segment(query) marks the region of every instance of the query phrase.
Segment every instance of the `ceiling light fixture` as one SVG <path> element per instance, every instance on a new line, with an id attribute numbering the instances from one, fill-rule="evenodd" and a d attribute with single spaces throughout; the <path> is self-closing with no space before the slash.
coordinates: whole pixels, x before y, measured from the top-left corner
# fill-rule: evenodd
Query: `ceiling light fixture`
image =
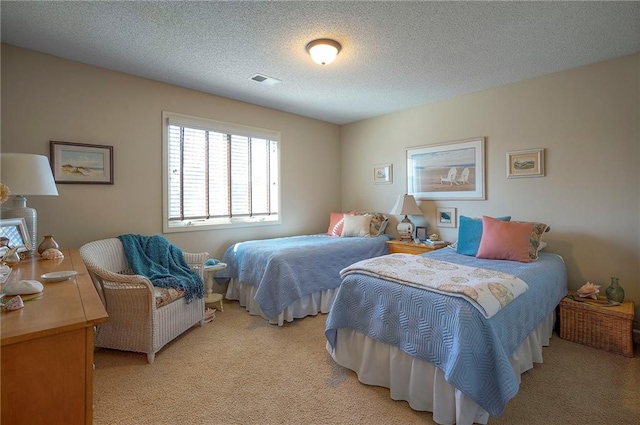
<path id="1" fill-rule="evenodd" d="M 341 50 L 341 45 L 336 41 L 329 39 L 318 39 L 310 42 L 306 45 L 306 50 L 314 61 L 319 64 L 324 65 L 329 64 L 334 61 L 336 57 Z"/>

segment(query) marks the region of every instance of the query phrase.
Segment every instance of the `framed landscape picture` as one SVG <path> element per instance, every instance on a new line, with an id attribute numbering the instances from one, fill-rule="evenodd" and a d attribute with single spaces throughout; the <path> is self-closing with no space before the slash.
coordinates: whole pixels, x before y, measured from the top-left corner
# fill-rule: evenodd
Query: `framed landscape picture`
<path id="1" fill-rule="evenodd" d="M 408 194 L 412 194 L 417 199 L 425 200 L 450 199 L 485 200 L 485 160 L 484 155 L 485 137 L 471 139 L 417 147 L 407 149 L 407 184 Z"/>
<path id="2" fill-rule="evenodd" d="M 507 178 L 536 177 L 544 177 L 544 149 L 540 148 L 538 149 L 533 149 L 507 152 L 506 158 L 507 164 Z"/>
<path id="3" fill-rule="evenodd" d="M 54 177 L 56 183 L 110 184 L 113 184 L 113 146 L 96 145 L 68 142 L 50 141 L 50 160 Z"/>

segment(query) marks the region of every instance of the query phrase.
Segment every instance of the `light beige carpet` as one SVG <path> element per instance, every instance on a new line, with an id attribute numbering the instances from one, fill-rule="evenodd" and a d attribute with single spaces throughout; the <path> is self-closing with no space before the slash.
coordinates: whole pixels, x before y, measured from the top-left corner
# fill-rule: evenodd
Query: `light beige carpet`
<path id="1" fill-rule="evenodd" d="M 335 364 L 325 349 L 324 327 L 326 315 L 305 318 L 277 327 L 249 314 L 236 302 L 225 302 L 225 312 L 217 312 L 215 320 L 201 327 L 194 327 L 161 350 L 152 365 L 148 365 L 144 354 L 98 349 L 95 356 L 94 397 L 95 424 L 376 424 L 433 424 L 430 412 L 414 412 L 406 402 L 390 400 L 388 389 L 360 384 L 354 373 Z M 640 356 L 631 359 L 562 340 L 554 335 L 550 347 L 544 348 L 544 362 L 523 375 L 519 394 L 508 404 L 504 415 L 490 419 L 489 424 L 599 424 L 637 425 L 640 421 Z"/>

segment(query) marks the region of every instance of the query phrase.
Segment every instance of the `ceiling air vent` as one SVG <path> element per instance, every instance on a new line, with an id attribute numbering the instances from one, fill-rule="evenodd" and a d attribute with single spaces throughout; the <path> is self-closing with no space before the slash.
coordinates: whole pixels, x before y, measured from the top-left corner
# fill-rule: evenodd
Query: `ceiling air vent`
<path id="1" fill-rule="evenodd" d="M 263 85 L 272 86 L 273 86 L 281 82 L 281 80 L 275 78 L 260 74 L 256 74 L 249 79 Z"/>

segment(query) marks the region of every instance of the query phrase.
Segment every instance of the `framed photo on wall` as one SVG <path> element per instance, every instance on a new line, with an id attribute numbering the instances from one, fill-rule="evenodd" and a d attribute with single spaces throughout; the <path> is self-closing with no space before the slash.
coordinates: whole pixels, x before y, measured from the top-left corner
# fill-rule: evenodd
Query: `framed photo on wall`
<path id="1" fill-rule="evenodd" d="M 456 212 L 456 208 L 448 207 L 437 207 L 436 227 L 440 227 L 455 228 L 457 221 Z"/>
<path id="2" fill-rule="evenodd" d="M 484 155 L 485 137 L 476 138 L 433 145 L 422 146 L 407 149 L 407 184 L 408 194 L 412 194 L 416 199 L 427 200 L 450 199 L 481 200 L 485 199 L 485 160 Z"/>
<path id="3" fill-rule="evenodd" d="M 54 178 L 56 183 L 85 184 L 114 184 L 113 171 L 113 147 L 111 146 L 57 141 L 50 141 L 50 160 Z"/>
<path id="4" fill-rule="evenodd" d="M 373 166 L 373 182 L 377 184 L 388 184 L 392 183 L 393 179 L 392 172 L 392 166 L 391 162 L 386 164 L 378 164 Z"/>
<path id="5" fill-rule="evenodd" d="M 538 177 L 544 177 L 544 148 L 539 148 L 537 149 L 524 150 L 507 152 L 506 156 L 507 178 Z"/>

